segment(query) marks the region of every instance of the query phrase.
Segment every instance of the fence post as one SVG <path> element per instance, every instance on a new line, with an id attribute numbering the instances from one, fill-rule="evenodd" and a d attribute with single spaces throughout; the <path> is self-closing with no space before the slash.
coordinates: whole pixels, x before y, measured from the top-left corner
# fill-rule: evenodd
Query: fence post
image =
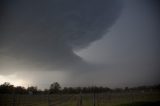
<path id="1" fill-rule="evenodd" d="M 100 94 L 98 92 L 97 97 L 97 106 L 100 106 Z"/>
<path id="2" fill-rule="evenodd" d="M 14 92 L 13 94 L 13 101 L 11 102 L 13 102 L 12 106 L 17 106 L 15 105 L 16 101 L 16 96 Z"/>
<path id="3" fill-rule="evenodd" d="M 134 92 L 132 92 L 131 98 L 131 102 L 134 102 Z"/>
<path id="4" fill-rule="evenodd" d="M 82 106 L 83 102 L 82 99 L 82 95 L 80 91 L 80 97 L 79 106 Z"/>
<path id="5" fill-rule="evenodd" d="M 96 97 L 95 96 L 95 92 L 93 92 L 93 106 L 96 106 L 96 102 L 95 101 Z"/>
<path id="6" fill-rule="evenodd" d="M 49 95 L 48 93 L 47 98 L 48 106 L 52 106 L 50 104 L 50 100 Z"/>

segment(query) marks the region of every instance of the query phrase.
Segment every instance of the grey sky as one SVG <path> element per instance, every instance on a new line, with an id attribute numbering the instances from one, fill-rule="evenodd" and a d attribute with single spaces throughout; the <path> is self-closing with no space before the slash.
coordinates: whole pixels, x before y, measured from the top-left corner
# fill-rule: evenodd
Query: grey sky
<path id="1" fill-rule="evenodd" d="M 30 2 L 21 2 L 14 4 L 10 3 L 10 8 L 5 10 L 8 12 L 1 19 L 2 26 L 0 30 L 1 32 L 1 49 L 0 47 L 1 55 L 1 61 L 0 59 L 1 66 L 0 77 L 2 81 L 8 81 L 11 79 L 15 82 L 23 79 L 24 83 L 28 85 L 32 84 L 40 86 L 42 88 L 47 87 L 52 82 L 57 81 L 66 86 L 86 86 L 95 84 L 112 87 L 134 86 L 139 85 L 147 85 L 159 83 L 160 69 L 159 65 L 160 57 L 159 53 L 160 47 L 159 40 L 159 21 L 158 6 L 156 7 L 156 1 L 146 0 L 139 1 L 137 0 L 125 0 L 122 4 L 122 1 L 104 0 L 90 2 L 69 0 L 68 5 L 64 5 L 64 2 L 53 1 L 60 5 L 59 7 L 56 5 L 50 5 L 51 1 L 43 2 L 41 0 L 35 8 L 36 0 L 30 6 Z M 12 18 L 7 18 L 8 14 Z M 43 8 L 37 7 L 39 6 L 43 6 Z M 31 7 L 24 7 L 28 5 Z"/>
<path id="2" fill-rule="evenodd" d="M 159 43 L 158 26 L 156 26 L 159 21 L 154 17 L 158 14 L 152 10 L 153 8 L 148 2 L 125 1 L 125 6 L 123 11 L 119 19 L 118 19 L 116 24 L 111 28 L 109 33 L 107 33 L 105 37 L 102 39 L 93 43 L 88 49 L 85 49 L 77 53 L 87 61 L 92 62 L 99 64 L 105 64 L 107 68 L 101 73 L 107 73 L 102 75 L 100 75 L 99 79 L 102 78 L 102 82 L 107 79 L 106 83 L 107 82 L 110 82 L 111 84 L 118 85 L 134 85 L 139 84 L 137 85 L 146 84 L 150 84 L 154 83 L 159 82 L 160 69 L 159 64 L 159 58 L 160 60 L 159 53 L 160 48 Z"/>

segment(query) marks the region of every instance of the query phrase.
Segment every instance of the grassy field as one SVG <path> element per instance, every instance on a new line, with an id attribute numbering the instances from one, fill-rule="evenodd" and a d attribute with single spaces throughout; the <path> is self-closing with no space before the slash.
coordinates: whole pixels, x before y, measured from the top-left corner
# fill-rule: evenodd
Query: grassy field
<path id="1" fill-rule="evenodd" d="M 155 101 L 153 102 L 136 102 L 125 104 L 121 104 L 116 106 L 160 106 L 160 101 Z"/>
<path id="2" fill-rule="evenodd" d="M 123 92 L 121 93 L 109 93 L 95 94 L 95 96 L 92 94 L 80 94 L 82 95 L 74 94 L 69 94 L 51 95 L 10 95 L 0 95 L 0 106 L 94 106 L 95 103 L 95 106 L 155 106 L 153 105 L 147 105 L 145 104 L 153 104 L 157 102 L 155 101 L 160 101 L 160 92 Z M 157 106 L 159 105 L 154 105 Z"/>

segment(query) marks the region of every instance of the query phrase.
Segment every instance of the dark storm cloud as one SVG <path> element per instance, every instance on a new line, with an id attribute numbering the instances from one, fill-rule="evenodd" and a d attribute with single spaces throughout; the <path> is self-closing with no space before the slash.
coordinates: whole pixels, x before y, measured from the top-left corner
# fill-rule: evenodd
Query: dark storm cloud
<path id="1" fill-rule="evenodd" d="M 0 16 L 0 21 L 1 25 L 0 30 L 0 46 L 1 58 L 3 57 L 1 64 L 5 56 L 10 57 L 15 61 L 25 61 L 24 64 L 40 65 L 44 65 L 45 68 L 48 65 L 57 68 L 64 67 L 64 68 L 72 66 L 79 67 L 82 65 L 86 64 L 81 58 L 74 53 L 74 50 L 79 50 L 89 45 L 93 42 L 101 38 L 106 31 L 112 26 L 118 17 L 120 13 L 122 4 L 119 0 L 13 0 L 15 1 L 9 0 L 2 0 L 1 5 Z"/>

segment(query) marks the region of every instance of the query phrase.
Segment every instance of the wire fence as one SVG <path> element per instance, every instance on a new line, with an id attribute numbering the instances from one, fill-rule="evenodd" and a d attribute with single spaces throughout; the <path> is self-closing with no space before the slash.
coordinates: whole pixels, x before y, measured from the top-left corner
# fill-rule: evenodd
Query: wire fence
<path id="1" fill-rule="evenodd" d="M 134 93 L 130 92 L 132 93 L 103 93 L 95 94 L 97 93 L 89 94 L 81 94 L 83 93 L 77 94 L 60 94 L 40 95 L 27 95 L 9 94 L 0 94 L 0 106 L 106 106 L 117 105 L 117 104 L 133 102 L 140 101 L 160 101 L 160 92 L 138 92 Z"/>

